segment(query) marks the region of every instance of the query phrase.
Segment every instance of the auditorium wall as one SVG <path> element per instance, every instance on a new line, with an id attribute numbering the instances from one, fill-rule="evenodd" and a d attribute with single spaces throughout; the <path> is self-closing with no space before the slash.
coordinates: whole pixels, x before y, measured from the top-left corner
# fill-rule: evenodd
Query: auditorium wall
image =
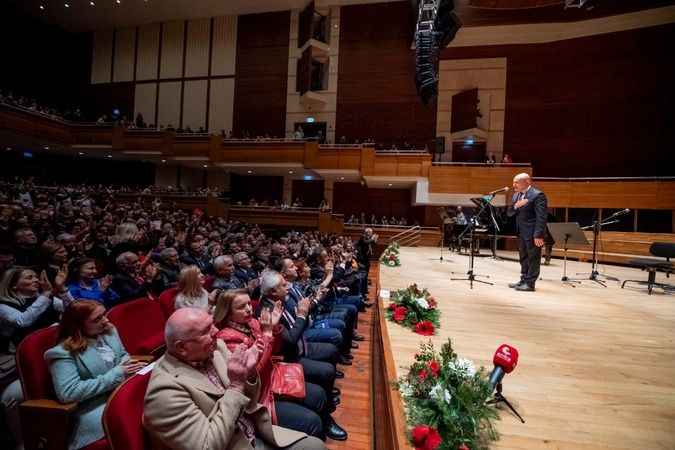
<path id="1" fill-rule="evenodd" d="M 369 188 L 358 183 L 338 182 L 333 185 L 333 212 L 343 214 L 346 221 L 352 213 L 358 216 L 364 211 L 369 221 L 371 214 L 375 214 L 378 220 L 385 216 L 390 219 L 393 215 L 398 219 L 403 216 L 410 222 L 418 216 L 412 214 L 410 189 L 395 189 Z"/>
<path id="2" fill-rule="evenodd" d="M 536 176 L 644 176 L 673 175 L 675 164 L 675 125 L 671 107 L 675 100 L 675 64 L 668 46 L 675 41 L 675 25 L 671 24 L 540 44 L 479 46 L 448 48 L 441 53 L 441 60 L 505 58 L 507 66 L 505 108 L 503 120 L 503 151 L 510 154 L 516 162 L 532 162 Z M 337 106 L 336 135 L 356 139 L 374 137 L 379 143 L 394 140 L 423 144 L 434 138 L 436 127 L 436 107 L 427 108 L 421 105 L 414 88 L 414 53 L 411 49 L 412 28 L 408 1 L 384 4 L 344 6 L 341 10 L 340 63 Z"/>

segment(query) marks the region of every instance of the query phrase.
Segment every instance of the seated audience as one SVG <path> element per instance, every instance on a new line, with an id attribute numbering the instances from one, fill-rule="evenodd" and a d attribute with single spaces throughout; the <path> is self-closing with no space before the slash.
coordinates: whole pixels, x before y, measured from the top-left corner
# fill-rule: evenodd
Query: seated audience
<path id="1" fill-rule="evenodd" d="M 24 337 L 32 332 L 51 325 L 57 322 L 66 302 L 73 301 L 65 286 L 66 276 L 61 271 L 55 278 L 55 282 L 52 286 L 43 270 L 39 278 L 33 270 L 20 268 L 10 268 L 4 274 L 0 283 L 0 400 L 8 428 L 18 448 L 22 446 L 21 428 L 19 420 L 19 405 L 23 400 L 23 394 L 17 371 L 15 357 L 17 348 Z"/>
<path id="2" fill-rule="evenodd" d="M 183 268 L 180 273 L 178 283 L 177 294 L 175 300 L 175 309 L 188 307 L 201 309 L 210 312 L 214 304 L 215 297 L 219 292 L 213 291 L 210 295 L 204 288 L 204 277 L 198 266 L 191 265 Z"/>
<path id="3" fill-rule="evenodd" d="M 87 299 L 94 300 L 109 308 L 119 301 L 119 296 L 110 286 L 113 278 L 109 275 L 97 280 L 98 273 L 94 259 L 88 258 L 77 258 L 69 264 L 69 280 L 68 289 L 73 298 L 78 299 Z"/>
<path id="4" fill-rule="evenodd" d="M 177 285 L 179 276 L 180 268 L 178 253 L 176 249 L 172 247 L 169 247 L 162 250 L 159 254 L 158 276 L 155 283 L 156 292 L 162 292 Z"/>
<path id="5" fill-rule="evenodd" d="M 152 292 L 152 285 L 158 273 L 156 268 L 147 257 L 143 264 L 137 255 L 131 252 L 126 252 L 119 255 L 116 260 L 117 270 L 112 279 L 112 288 L 119 296 L 118 303 L 122 303 L 127 301 L 149 296 L 153 296 L 157 293 Z"/>
<path id="6" fill-rule="evenodd" d="M 216 289 L 226 290 L 233 289 L 240 289 L 246 287 L 246 283 L 235 275 L 235 270 L 233 258 L 229 255 L 221 255 L 213 260 L 213 265 L 215 274 L 208 277 L 207 278 L 203 286 L 209 291 Z"/>
<path id="7" fill-rule="evenodd" d="M 74 430 L 70 436 L 69 449 L 74 450 L 84 447 L 102 438 L 104 433 L 101 421 L 104 408 L 109 394 L 127 377 L 131 376 L 146 364 L 131 360 L 122 343 L 114 327 L 105 316 L 105 308 L 97 302 L 89 300 L 82 300 L 70 304 L 64 311 L 59 330 L 59 344 L 45 352 L 44 357 L 49 367 L 56 396 L 63 403 L 77 402 L 78 406 L 74 418 Z"/>
<path id="8" fill-rule="evenodd" d="M 315 450 L 326 449 L 321 440 L 303 433 L 272 425 L 268 409 L 259 403 L 260 381 L 256 369 L 259 351 L 256 345 L 246 349 L 243 345 L 230 352 L 225 343 L 216 339 L 217 330 L 213 324 L 213 318 L 205 311 L 193 308 L 183 308 L 173 313 L 166 323 L 165 333 L 167 352 L 154 367 L 145 397 L 144 424 L 154 442 L 159 445 L 173 449 L 189 449 L 196 448 L 206 450 L 270 448 L 285 448 L 291 450 Z"/>

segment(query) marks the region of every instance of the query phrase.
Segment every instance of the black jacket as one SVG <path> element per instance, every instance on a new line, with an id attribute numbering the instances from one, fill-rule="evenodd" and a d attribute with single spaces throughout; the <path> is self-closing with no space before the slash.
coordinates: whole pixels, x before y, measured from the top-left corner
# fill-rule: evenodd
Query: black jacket
<path id="1" fill-rule="evenodd" d="M 516 209 L 513 206 L 519 197 L 519 193 L 515 194 L 512 199 L 512 205 L 508 208 L 507 213 L 509 217 L 515 216 L 516 224 L 519 235 L 525 239 L 540 238 L 544 238 L 546 233 L 547 213 L 547 200 L 545 194 L 534 187 L 530 187 L 526 192 L 524 198 L 529 201 L 524 207 Z"/>

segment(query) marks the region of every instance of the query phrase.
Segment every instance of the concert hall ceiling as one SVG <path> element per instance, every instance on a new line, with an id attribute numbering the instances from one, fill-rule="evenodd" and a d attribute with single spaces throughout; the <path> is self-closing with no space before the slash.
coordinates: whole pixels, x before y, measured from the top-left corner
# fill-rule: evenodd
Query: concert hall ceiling
<path id="1" fill-rule="evenodd" d="M 49 23 L 57 24 L 69 31 L 87 31 L 117 27 L 126 27 L 156 22 L 279 11 L 305 7 L 311 0 L 9 0 L 13 6 Z M 584 7 L 564 9 L 564 0 L 455 0 L 456 11 L 465 26 L 498 25 L 520 23 L 533 23 L 575 21 L 657 7 L 675 3 L 673 0 L 588 0 Z M 394 1 L 412 2 L 410 0 L 314 0 L 318 8 L 336 5 L 342 6 L 371 3 L 388 3 Z"/>

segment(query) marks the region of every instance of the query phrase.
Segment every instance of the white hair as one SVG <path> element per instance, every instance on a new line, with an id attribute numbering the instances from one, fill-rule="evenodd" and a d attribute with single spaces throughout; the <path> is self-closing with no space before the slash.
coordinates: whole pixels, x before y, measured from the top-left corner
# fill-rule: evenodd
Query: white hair
<path id="1" fill-rule="evenodd" d="M 267 295 L 271 290 L 275 288 L 281 283 L 283 279 L 280 273 L 272 270 L 265 270 L 261 275 L 261 280 L 260 284 L 261 290 L 262 295 Z"/>
<path id="2" fill-rule="evenodd" d="M 214 259 L 213 264 L 214 268 L 218 268 L 224 266 L 226 261 L 229 260 L 233 263 L 233 258 L 229 255 L 221 255 Z"/>
<path id="3" fill-rule="evenodd" d="M 516 175 L 515 174 L 514 181 L 531 181 L 531 176 L 527 173 L 520 173 Z"/>
<path id="4" fill-rule="evenodd" d="M 119 267 L 123 267 L 128 265 L 129 264 L 129 260 L 133 257 L 137 257 L 136 253 L 130 252 L 124 252 L 117 256 L 117 257 L 115 261 L 117 266 Z"/>

